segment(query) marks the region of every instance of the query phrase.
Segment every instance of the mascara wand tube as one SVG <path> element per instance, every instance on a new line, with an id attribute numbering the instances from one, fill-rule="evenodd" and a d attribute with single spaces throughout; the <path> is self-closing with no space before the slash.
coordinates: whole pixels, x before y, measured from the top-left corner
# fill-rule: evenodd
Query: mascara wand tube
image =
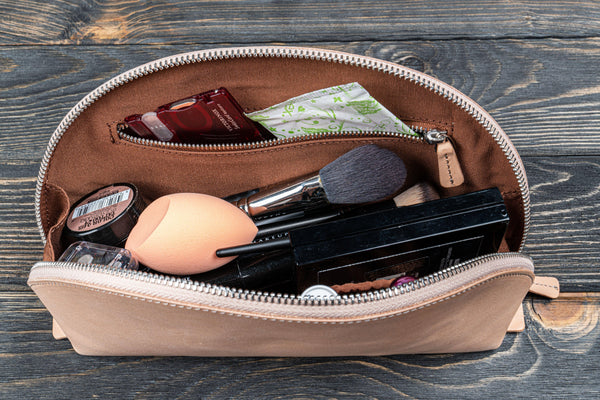
<path id="1" fill-rule="evenodd" d="M 249 244 L 216 250 L 217 257 L 222 258 L 255 253 L 262 253 L 282 249 L 289 248 L 291 244 L 289 237 L 285 237 L 281 238 L 269 240 L 261 242 L 254 242 Z"/>
<path id="2" fill-rule="evenodd" d="M 267 291 L 274 291 L 284 293 L 296 293 L 296 283 L 295 264 L 292 254 L 287 250 L 276 252 L 265 255 L 242 256 L 219 268 L 201 274 L 197 274 L 190 277 L 191 279 L 211 284 L 241 289 Z"/>

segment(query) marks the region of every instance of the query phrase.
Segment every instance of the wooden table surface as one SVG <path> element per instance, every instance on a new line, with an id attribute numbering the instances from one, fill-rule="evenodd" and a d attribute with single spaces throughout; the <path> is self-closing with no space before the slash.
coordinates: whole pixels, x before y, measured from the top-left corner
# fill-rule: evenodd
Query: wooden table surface
<path id="1" fill-rule="evenodd" d="M 599 209 L 600 197 L 600 2 L 570 2 L 448 1 L 438 2 L 353 1 L 337 2 L 326 0 L 280 1 L 64 1 L 2 0 L 0 14 L 0 398 L 260 398 L 490 398 L 600 398 L 600 273 Z M 137 65 L 172 54 L 207 48 L 267 44 L 283 44 L 319 47 L 363 54 L 403 64 L 437 77 L 464 92 L 491 113 L 511 137 L 523 159 L 531 186 L 532 228 L 524 251 L 535 260 L 537 274 L 559 277 L 563 289 L 560 298 L 552 301 L 528 295 L 524 303 L 527 328 L 522 334 L 508 334 L 498 351 L 451 355 L 326 358 L 237 358 L 85 357 L 75 354 L 68 342 L 52 340 L 50 316 L 26 284 L 29 269 L 41 256 L 42 245 L 35 222 L 33 200 L 38 167 L 49 137 L 62 118 L 78 100 L 106 80 Z"/>

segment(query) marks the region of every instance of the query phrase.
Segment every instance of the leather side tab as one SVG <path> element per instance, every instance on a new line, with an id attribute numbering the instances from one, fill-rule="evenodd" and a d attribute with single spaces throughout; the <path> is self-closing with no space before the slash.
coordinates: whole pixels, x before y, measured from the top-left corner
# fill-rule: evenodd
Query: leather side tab
<path id="1" fill-rule="evenodd" d="M 508 328 L 507 327 L 507 332 L 512 333 L 521 332 L 525 329 L 525 325 L 523 305 L 521 304 L 517 310 L 517 311 L 513 317 Z"/>
<path id="2" fill-rule="evenodd" d="M 544 277 L 536 276 L 534 282 L 530 288 L 529 292 L 549 298 L 554 299 L 558 297 L 560 293 L 560 287 L 558 279 L 551 277 Z"/>
<path id="3" fill-rule="evenodd" d="M 554 299 L 558 298 L 560 291 L 560 287 L 558 279 L 551 277 L 544 277 L 536 276 L 528 292 L 549 298 Z M 521 332 L 525 329 L 524 312 L 522 303 L 514 316 L 506 332 Z"/>

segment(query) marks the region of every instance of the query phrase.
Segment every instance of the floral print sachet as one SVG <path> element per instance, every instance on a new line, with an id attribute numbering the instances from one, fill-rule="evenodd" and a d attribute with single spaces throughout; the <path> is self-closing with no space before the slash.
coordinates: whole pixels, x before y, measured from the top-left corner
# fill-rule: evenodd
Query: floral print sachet
<path id="1" fill-rule="evenodd" d="M 417 135 L 405 124 L 376 100 L 358 83 L 355 82 L 338 86 L 322 89 L 295 97 L 266 109 L 246 114 L 252 120 L 262 125 L 278 138 L 287 138 L 304 135 L 339 132 L 350 132 L 354 133 L 371 132 L 384 132 Z"/>

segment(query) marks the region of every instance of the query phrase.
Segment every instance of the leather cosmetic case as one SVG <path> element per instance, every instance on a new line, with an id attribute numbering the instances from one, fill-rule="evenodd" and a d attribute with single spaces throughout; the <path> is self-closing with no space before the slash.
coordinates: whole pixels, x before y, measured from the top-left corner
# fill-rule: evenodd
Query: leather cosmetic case
<path id="1" fill-rule="evenodd" d="M 556 281 L 535 281 L 533 262 L 521 252 L 530 224 L 529 189 L 523 164 L 509 138 L 487 112 L 458 90 L 430 76 L 390 62 L 329 50 L 283 47 L 256 47 L 207 50 L 177 55 L 142 65 L 111 79 L 81 100 L 65 117 L 52 136 L 40 168 L 35 197 L 36 217 L 45 246 L 44 259 L 32 268 L 28 283 L 55 319 L 54 337 L 67 337 L 79 354 L 91 355 L 278 356 L 333 356 L 484 351 L 499 347 L 506 333 L 522 321 L 522 301 L 529 290 L 556 297 L 558 288 Z M 92 190 L 116 182 L 133 182 L 147 201 L 176 192 L 204 193 L 221 197 L 312 173 L 351 149 L 373 143 L 396 152 L 407 164 L 407 185 L 426 180 L 435 184 L 443 198 L 498 186 L 511 219 L 498 253 L 485 255 L 422 278 L 400 288 L 374 290 L 322 300 L 306 299 L 297 296 L 239 290 L 168 276 L 88 264 L 55 262 L 64 249 L 60 239 L 71 204 Z M 418 137 L 378 132 L 339 132 L 235 145 L 178 145 L 135 139 L 119 132 L 118 126 L 125 116 L 217 87 L 226 87 L 247 112 L 260 110 L 305 92 L 356 81 L 396 116 L 422 134 Z M 445 136 L 437 142 L 425 139 L 429 131 L 445 131 Z M 465 179 L 463 184 L 453 184 L 453 175 L 458 167 Z"/>

